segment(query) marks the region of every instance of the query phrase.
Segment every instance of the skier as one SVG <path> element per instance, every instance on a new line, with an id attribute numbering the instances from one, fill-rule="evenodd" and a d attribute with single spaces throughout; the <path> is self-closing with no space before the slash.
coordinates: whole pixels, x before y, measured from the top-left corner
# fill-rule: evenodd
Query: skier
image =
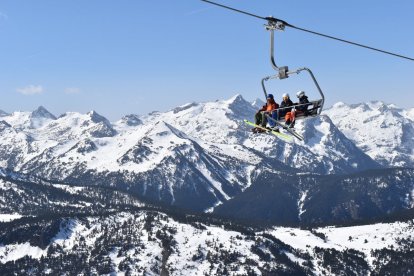
<path id="1" fill-rule="evenodd" d="M 307 96 L 306 96 L 304 91 L 298 91 L 296 94 L 297 98 L 299 99 L 299 103 L 295 103 L 294 105 L 297 105 L 294 109 L 287 113 L 285 117 L 285 123 L 289 128 L 293 128 L 295 124 L 295 121 L 296 115 L 300 115 L 302 114 L 306 116 L 308 107 L 310 104 Z"/>
<path id="2" fill-rule="evenodd" d="M 275 102 L 274 97 L 272 94 L 268 94 L 267 98 L 267 102 L 255 115 L 255 123 L 256 125 L 260 125 L 265 128 L 268 120 L 267 121 L 266 115 L 271 115 L 273 119 L 274 118 L 277 119 L 277 113 L 276 111 L 279 107 L 279 105 Z M 265 130 L 256 127 L 251 130 L 256 133 L 259 132 L 264 132 Z M 270 121 L 269 120 L 269 125 L 272 129 L 275 125 L 274 122 Z"/>
<path id="3" fill-rule="evenodd" d="M 282 96 L 283 99 L 280 105 L 280 107 L 278 113 L 278 118 L 282 118 L 285 117 L 285 120 L 287 115 L 291 110 L 291 106 L 293 106 L 293 102 L 291 101 L 288 93 L 284 93 Z"/>

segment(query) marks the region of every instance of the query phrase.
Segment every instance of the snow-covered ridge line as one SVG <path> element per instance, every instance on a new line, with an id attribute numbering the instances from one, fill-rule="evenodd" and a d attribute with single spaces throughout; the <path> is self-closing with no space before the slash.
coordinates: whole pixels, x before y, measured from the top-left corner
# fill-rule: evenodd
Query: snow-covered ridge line
<path id="1" fill-rule="evenodd" d="M 280 171 L 293 173 L 292 167 L 303 173 L 310 172 L 317 174 L 345 174 L 381 167 L 377 163 L 364 153 L 365 148 L 359 148 L 339 130 L 328 116 L 324 115 L 304 121 L 297 121 L 296 130 L 304 135 L 306 141 L 289 144 L 269 135 L 256 135 L 250 132 L 250 128 L 242 122 L 244 118 L 252 119 L 257 109 L 240 95 L 235 95 L 229 99 L 210 102 L 187 104 L 166 112 L 155 112 L 144 116 L 128 115 L 116 122 L 112 123 L 94 111 L 83 114 L 68 112 L 57 118 L 41 107 L 36 112 L 17 112 L 0 117 L 10 126 L 0 124 L 0 167 L 11 168 L 22 173 L 30 172 L 44 178 L 74 183 L 87 174 L 87 182 L 104 181 L 104 185 L 122 185 L 123 188 L 138 191 L 144 196 L 150 194 L 152 198 L 176 204 L 188 204 L 177 193 L 197 195 L 195 201 L 205 203 L 197 210 L 207 210 L 219 202 L 224 202 L 251 185 L 253 176 L 269 170 L 276 174 Z M 180 197 L 184 202 L 177 201 Z"/>
<path id="2" fill-rule="evenodd" d="M 288 244 L 294 248 L 306 253 L 313 254 L 314 247 L 325 248 L 331 248 L 340 251 L 351 249 L 364 253 L 368 264 L 372 266 L 375 257 L 372 253 L 376 250 L 386 249 L 398 249 L 401 245 L 400 241 L 406 239 L 411 240 L 414 235 L 414 220 L 405 222 L 383 223 L 368 225 L 345 227 L 328 227 L 318 228 L 311 230 L 304 230 L 296 228 L 292 228 L 276 227 L 266 232 Z"/>
<path id="3" fill-rule="evenodd" d="M 368 103 L 354 104 L 350 105 L 343 103 L 335 103 L 332 108 L 328 109 L 323 113 L 328 115 L 339 129 L 360 148 L 372 158 L 377 161 L 386 166 L 407 167 L 414 167 L 414 109 L 405 110 L 392 104 L 386 104 L 380 101 L 373 101 Z"/>

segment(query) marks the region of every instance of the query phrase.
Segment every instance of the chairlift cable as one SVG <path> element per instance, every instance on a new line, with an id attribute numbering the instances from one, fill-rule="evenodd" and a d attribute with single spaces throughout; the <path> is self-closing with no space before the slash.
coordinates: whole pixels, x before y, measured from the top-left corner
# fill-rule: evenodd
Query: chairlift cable
<path id="1" fill-rule="evenodd" d="M 266 20 L 266 18 L 260 16 L 254 15 L 254 14 L 243 11 L 233 8 L 220 4 L 210 1 L 206 0 L 201 0 L 201 1 L 209 3 L 213 5 L 214 5 L 227 9 L 244 14 L 261 19 Z"/>
<path id="2" fill-rule="evenodd" d="M 250 13 L 240 10 L 233 8 L 207 0 L 201 0 L 201 1 L 214 5 L 227 9 L 240 13 L 254 17 L 260 19 L 268 21 L 268 22 L 281 23 L 286 26 L 297 30 L 324 37 L 330 39 L 339 41 L 345 43 L 375 51 L 390 55 L 401 58 L 409 60 L 414 61 L 414 58 L 412 58 L 398 54 L 383 50 L 365 45 L 358 43 L 335 37 L 333 36 L 327 35 L 310 30 L 298 27 L 290 24 L 283 20 L 271 17 L 263 17 Z"/>
<path id="3" fill-rule="evenodd" d="M 289 27 L 306 32 L 320 36 L 339 41 L 353 45 L 368 49 L 390 55 L 414 61 L 414 58 L 407 57 L 402 55 L 390 52 L 372 47 L 361 44 L 354 42 L 335 37 L 323 34 L 313 31 L 305 29 L 291 25 L 289 25 Z"/>

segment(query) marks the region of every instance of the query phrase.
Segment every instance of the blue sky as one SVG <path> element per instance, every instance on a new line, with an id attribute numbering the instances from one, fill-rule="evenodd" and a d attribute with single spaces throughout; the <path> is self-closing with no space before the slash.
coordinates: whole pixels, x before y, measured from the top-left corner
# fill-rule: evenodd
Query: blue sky
<path id="1" fill-rule="evenodd" d="M 264 96 L 259 82 L 263 77 L 274 73 L 269 62 L 269 34 L 263 29 L 263 21 L 212 6 L 198 0 L 155 0 L 151 1 L 135 0 L 38 0 L 1 0 L 0 8 L 0 109 L 9 112 L 20 110 L 32 110 L 41 104 L 57 115 L 69 111 L 85 112 L 95 110 L 113 121 L 128 113 L 145 114 L 154 110 L 164 111 L 187 102 L 209 101 L 228 98 L 239 92 L 248 101 Z M 328 106 L 339 101 L 354 103 L 373 100 L 380 100 L 403 107 L 414 107 L 414 62 L 400 59 L 303 33 L 292 29 L 276 33 L 276 57 L 278 65 L 288 65 L 291 69 L 305 66 L 311 68 L 325 93 Z M 220 3 L 263 16 L 273 15 L 297 26 L 413 57 L 414 53 L 413 18 L 414 2 L 410 0 L 392 1 L 377 0 L 355 1 L 277 1 L 273 0 L 251 1 L 221 0 Z M 284 92 L 295 93 L 297 89 L 304 89 L 312 98 L 318 95 L 304 73 L 285 82 L 272 82 L 268 88 L 278 98 Z"/>

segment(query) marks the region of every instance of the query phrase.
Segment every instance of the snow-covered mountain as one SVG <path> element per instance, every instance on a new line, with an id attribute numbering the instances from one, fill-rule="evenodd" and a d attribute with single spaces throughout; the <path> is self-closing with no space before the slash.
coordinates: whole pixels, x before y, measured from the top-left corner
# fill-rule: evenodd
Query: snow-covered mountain
<path id="1" fill-rule="evenodd" d="M 41 106 L 32 112 L 15 112 L 10 115 L 6 114 L 0 115 L 10 124 L 15 128 L 21 130 L 30 128 L 35 129 L 39 128 L 46 124 L 50 121 L 57 118 L 43 107 Z"/>
<path id="2" fill-rule="evenodd" d="M 29 175 L 23 175 L 0 170 L 0 222 L 6 218 L 35 217 L 56 213 L 71 214 L 79 214 L 83 213 L 92 214 L 118 208 L 127 204 L 134 207 L 139 207 L 147 205 L 136 198 L 126 193 L 103 187 L 93 187 L 80 183 L 77 186 L 51 182 Z"/>
<path id="3" fill-rule="evenodd" d="M 405 137 L 414 116 L 414 109 L 404 110 L 389 106 L 382 113 L 374 108 L 377 103 L 369 103 L 367 112 L 358 112 L 361 105 L 350 106 L 341 114 L 342 104 L 337 104 L 322 116 L 297 123 L 297 129 L 306 139 L 302 142 L 286 143 L 270 135 L 251 133 L 241 120 L 253 117 L 257 107 L 237 95 L 229 99 L 213 102 L 187 104 L 166 112 L 154 112 L 145 116 L 127 115 L 117 122 L 111 122 L 94 111 L 84 114 L 69 112 L 57 118 L 42 107 L 33 112 L 18 112 L 0 115 L 0 275 L 15 275 L 23 271 L 35 274 L 54 274 L 66 271 L 71 274 L 164 275 L 405 275 L 413 269 L 414 168 L 384 168 L 379 166 L 410 165 L 396 160 L 410 160 L 412 154 L 404 150 L 412 144 L 401 138 L 401 143 L 380 143 L 363 131 L 372 122 L 383 123 L 376 132 L 390 128 Z M 349 223 L 372 224 L 352 227 L 324 227 L 320 225 Z M 276 225 L 300 225 L 302 229 L 281 227 Z M 347 113 L 355 119 L 355 125 L 345 117 Z M 368 116 L 365 123 L 357 121 L 364 114 Z M 394 150 L 400 159 L 389 158 Z M 383 150 L 389 146 L 396 146 L 392 151 Z M 371 144 L 371 137 L 378 146 Z"/>
<path id="4" fill-rule="evenodd" d="M 194 218 L 179 219 L 160 212 L 151 212 L 143 210 L 96 216 L 56 218 L 52 219 L 17 221 L 3 225 L 0 231 L 0 271 L 5 275 L 12 275 L 23 271 L 38 275 L 54 275 L 64 271 L 76 275 L 273 275 L 405 275 L 408 270 L 412 269 L 413 221 L 377 224 L 367 226 L 318 228 L 308 230 L 276 227 L 261 230 L 228 224 L 214 224 Z M 21 235 L 11 235 L 17 231 Z"/>
<path id="5" fill-rule="evenodd" d="M 257 109 L 259 109 L 263 107 L 264 104 L 265 106 L 265 102 L 262 100 L 258 98 L 256 99 L 252 102 L 252 106 L 256 108 Z"/>
<path id="6" fill-rule="evenodd" d="M 0 250 L 0 275 L 28 274 L 53 275 L 64 271 L 75 275 L 104 274 L 125 275 L 281 275 L 351 275 L 386 274 L 403 275 L 412 268 L 412 249 L 414 245 L 414 212 L 410 212 L 397 218 L 388 218 L 389 222 L 358 226 L 298 228 L 270 226 L 261 226 L 252 220 L 249 226 L 210 215 L 188 214 L 143 203 L 127 193 L 122 193 L 113 189 L 85 186 L 73 186 L 50 182 L 31 176 L 0 170 Z M 383 180 L 378 180 L 379 184 L 384 185 Z M 304 207 L 308 208 L 308 203 L 304 202 Z"/>
<path id="7" fill-rule="evenodd" d="M 214 213 L 229 218 L 242 220 L 248 222 L 267 223 L 271 225 L 287 225 L 291 226 L 318 225 L 328 225 L 348 223 L 351 221 L 360 223 L 375 220 L 380 221 L 386 217 L 410 210 L 414 210 L 414 169 L 404 168 L 390 168 L 388 169 L 371 170 L 347 175 L 314 175 L 310 174 L 288 175 L 277 175 L 267 172 L 262 174 L 241 194 L 215 208 Z"/>
<path id="8" fill-rule="evenodd" d="M 83 182 L 93 185 L 114 186 L 153 199 L 197 210 L 205 210 L 228 200 L 248 187 L 261 172 L 269 170 L 275 173 L 280 171 L 294 173 L 298 170 L 304 172 L 310 171 L 321 174 L 348 173 L 380 167 L 339 131 L 328 117 L 324 116 L 297 123 L 297 129 L 306 137 L 304 142 L 286 143 L 270 135 L 254 135 L 244 123 L 243 119 L 253 117 L 257 109 L 238 94 L 227 100 L 212 102 L 187 104 L 162 113 L 154 112 L 145 116 L 129 115 L 111 124 L 107 119 L 93 111 L 86 114 L 68 112 L 57 118 L 42 107 L 33 112 L 16 112 L 2 117 L 0 128 L 0 166 L 25 173 L 29 172 L 45 178 L 73 183 Z"/>
<path id="9" fill-rule="evenodd" d="M 348 105 L 344 103 L 338 103 L 324 113 L 329 116 L 338 128 L 361 149 L 373 159 L 385 166 L 414 167 L 414 109 L 405 110 L 397 107 L 391 104 L 388 104 L 378 101 L 368 103 Z"/>
<path id="10" fill-rule="evenodd" d="M 362 152 L 338 130 L 328 118 L 320 117 L 298 123 L 297 128 L 305 137 L 305 142 L 286 143 L 271 136 L 257 135 L 251 134 L 248 127 L 242 124 L 243 119 L 248 118 L 252 120 L 257 109 L 239 95 L 236 95 L 228 100 L 196 104 L 188 104 L 165 113 L 156 113 L 145 118 L 146 122 L 153 120 L 162 120 L 175 126 L 190 136 L 208 143 L 212 143 L 217 147 L 221 148 L 236 144 L 265 153 L 269 157 L 287 164 L 292 167 L 323 174 L 328 173 L 347 173 L 365 169 L 379 167 Z M 229 152 L 228 156 L 235 156 L 235 153 Z"/>

